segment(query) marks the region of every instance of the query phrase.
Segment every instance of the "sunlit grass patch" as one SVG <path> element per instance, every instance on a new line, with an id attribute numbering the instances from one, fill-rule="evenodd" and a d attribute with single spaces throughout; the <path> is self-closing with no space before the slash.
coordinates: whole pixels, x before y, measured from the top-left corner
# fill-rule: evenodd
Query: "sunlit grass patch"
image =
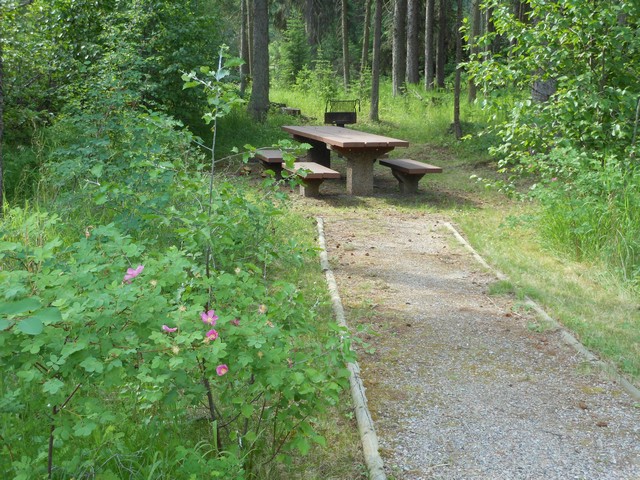
<path id="1" fill-rule="evenodd" d="M 534 213 L 532 205 L 515 204 L 509 209 L 489 209 L 461 214 L 458 219 L 472 243 L 490 264 L 509 276 L 510 281 L 522 288 L 526 294 L 543 305 L 549 314 L 574 333 L 585 346 L 606 359 L 613 362 L 625 373 L 636 379 L 640 376 L 640 306 L 636 294 L 598 263 L 581 263 L 569 260 L 554 252 L 544 249 L 532 222 L 512 222 L 510 215 L 525 217 Z"/>

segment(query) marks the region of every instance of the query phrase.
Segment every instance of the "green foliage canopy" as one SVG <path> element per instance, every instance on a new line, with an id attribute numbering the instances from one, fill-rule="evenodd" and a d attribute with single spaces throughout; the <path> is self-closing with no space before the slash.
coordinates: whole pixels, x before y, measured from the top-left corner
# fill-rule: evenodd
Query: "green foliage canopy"
<path id="1" fill-rule="evenodd" d="M 530 10 L 523 20 L 515 16 L 510 1 L 491 0 L 485 3 L 485 9 L 491 9 L 495 30 L 479 41 L 503 46 L 496 51 L 484 50 L 474 55 L 468 66 L 475 83 L 484 87 L 487 104 L 496 111 L 496 120 L 504 119 L 498 127 L 502 142 L 495 150 L 503 159 L 503 165 L 519 165 L 527 171 L 542 168 L 547 154 L 555 147 L 562 146 L 590 152 L 599 157 L 612 153 L 622 159 L 636 156 L 637 146 L 634 137 L 636 108 L 640 97 L 640 87 L 629 79 L 640 76 L 640 34 L 638 28 L 639 8 L 636 2 L 597 2 L 533 0 L 529 2 Z M 554 82 L 555 91 L 548 102 L 535 102 L 530 96 L 532 89 L 544 82 Z M 509 96 L 505 97 L 505 91 L 515 94 L 515 101 Z"/>

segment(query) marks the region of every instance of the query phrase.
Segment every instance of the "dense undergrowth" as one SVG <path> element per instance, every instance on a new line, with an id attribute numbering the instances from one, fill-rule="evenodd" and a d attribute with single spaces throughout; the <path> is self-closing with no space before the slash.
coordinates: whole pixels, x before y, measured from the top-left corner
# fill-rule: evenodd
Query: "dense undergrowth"
<path id="1" fill-rule="evenodd" d="M 287 213 L 285 198 L 270 178 L 258 189 L 248 187 L 241 178 L 211 177 L 205 159 L 194 146 L 192 135 L 167 115 L 132 106 L 125 92 L 105 89 L 96 104 L 73 107 L 43 134 L 45 146 L 36 156 L 39 180 L 24 203 L 14 198 L 6 207 L 0 230 L 0 361 L 3 367 L 0 382 L 0 470 L 12 478 L 267 478 L 276 465 L 280 467 L 324 440 L 316 427 L 326 409 L 338 404 L 347 376 L 344 363 L 352 355 L 339 339 L 346 334 L 327 316 L 325 292 L 314 285 L 315 249 L 299 220 Z"/>

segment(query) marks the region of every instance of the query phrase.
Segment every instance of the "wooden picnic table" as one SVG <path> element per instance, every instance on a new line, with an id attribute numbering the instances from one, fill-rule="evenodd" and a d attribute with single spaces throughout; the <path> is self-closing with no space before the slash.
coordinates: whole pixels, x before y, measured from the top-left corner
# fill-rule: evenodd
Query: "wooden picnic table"
<path id="1" fill-rule="evenodd" d="M 330 168 L 330 150 L 335 151 L 345 158 L 346 164 L 347 185 L 346 189 L 348 194 L 357 195 L 370 195 L 373 191 L 373 166 L 376 159 L 398 147 L 407 147 L 409 143 L 403 140 L 360 131 L 348 128 L 332 126 L 282 126 L 283 130 L 291 134 L 294 139 L 301 142 L 309 143 L 312 147 L 307 154 L 307 159 Z"/>

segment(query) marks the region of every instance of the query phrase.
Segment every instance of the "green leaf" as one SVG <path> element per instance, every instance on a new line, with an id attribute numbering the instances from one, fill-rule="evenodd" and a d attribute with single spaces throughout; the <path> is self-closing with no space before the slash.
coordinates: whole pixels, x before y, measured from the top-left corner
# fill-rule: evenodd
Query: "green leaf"
<path id="1" fill-rule="evenodd" d="M 48 325 L 57 323 L 62 321 L 62 316 L 58 308 L 53 307 L 49 307 L 41 310 L 35 313 L 32 317 L 41 320 L 44 325 Z"/>
<path id="2" fill-rule="evenodd" d="M 56 393 L 64 387 L 64 383 L 58 379 L 54 378 L 53 378 L 44 383 L 43 387 L 43 391 L 51 394 L 55 394 Z"/>
<path id="3" fill-rule="evenodd" d="M 18 243 L 4 241 L 0 241 L 0 252 L 12 251 L 17 249 L 19 245 Z"/>
<path id="4" fill-rule="evenodd" d="M 42 322 L 39 318 L 34 317 L 30 317 L 19 322 L 16 328 L 20 331 L 26 334 L 31 335 L 36 335 L 40 334 L 43 330 L 44 326 Z"/>
<path id="5" fill-rule="evenodd" d="M 16 373 L 17 376 L 27 382 L 29 382 L 35 379 L 38 373 L 34 370 L 23 370 Z"/>
<path id="6" fill-rule="evenodd" d="M 90 170 L 90 172 L 94 174 L 98 178 L 102 176 L 103 168 L 104 168 L 103 164 L 96 164 L 98 165 L 94 165 Z"/>
<path id="7" fill-rule="evenodd" d="M 295 446 L 300 453 L 300 454 L 304 456 L 308 454 L 309 451 L 311 446 L 308 440 L 304 439 L 305 438 L 298 437 L 295 442 Z"/>
<path id="8" fill-rule="evenodd" d="M 90 435 L 97 426 L 94 422 L 86 422 L 82 421 L 74 427 L 74 435 L 81 437 L 86 437 Z"/>
<path id="9" fill-rule="evenodd" d="M 241 410 L 242 415 L 246 418 L 250 418 L 254 411 L 254 409 L 253 405 L 249 404 L 246 404 L 242 405 Z"/>
<path id="10" fill-rule="evenodd" d="M 35 298 L 27 298 L 25 299 L 13 302 L 4 302 L 0 303 L 0 314 L 11 315 L 16 315 L 24 313 L 30 311 L 36 310 L 42 306 L 39 300 Z"/>
<path id="11" fill-rule="evenodd" d="M 80 366 L 90 373 L 94 372 L 98 373 L 102 373 L 104 368 L 103 364 L 94 357 L 89 357 L 80 363 Z"/>
<path id="12" fill-rule="evenodd" d="M 5 319 L 0 319 L 0 331 L 6 330 L 8 328 L 12 325 L 12 323 Z"/>

